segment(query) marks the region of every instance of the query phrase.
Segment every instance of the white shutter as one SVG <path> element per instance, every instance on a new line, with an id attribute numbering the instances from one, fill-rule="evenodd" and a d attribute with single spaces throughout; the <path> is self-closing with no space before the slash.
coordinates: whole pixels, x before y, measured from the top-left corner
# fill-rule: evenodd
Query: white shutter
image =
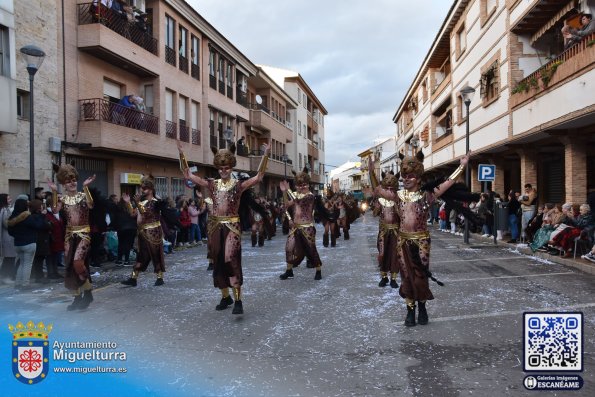
<path id="1" fill-rule="evenodd" d="M 166 90 L 166 96 L 165 94 L 166 104 L 166 120 L 169 121 L 174 121 L 173 118 L 173 92 L 168 90 Z"/>
<path id="2" fill-rule="evenodd" d="M 191 107 L 191 118 L 192 116 L 191 123 L 191 128 L 199 130 L 198 129 L 198 118 L 199 120 L 198 113 L 198 103 L 194 102 L 192 102 Z"/>
<path id="3" fill-rule="evenodd" d="M 103 92 L 104 96 L 107 96 L 120 99 L 121 97 L 121 87 L 119 84 L 112 82 L 108 80 L 104 80 L 104 85 Z"/>
<path id="4" fill-rule="evenodd" d="M 186 98 L 180 96 L 179 98 L 178 107 L 179 120 L 186 120 Z"/>

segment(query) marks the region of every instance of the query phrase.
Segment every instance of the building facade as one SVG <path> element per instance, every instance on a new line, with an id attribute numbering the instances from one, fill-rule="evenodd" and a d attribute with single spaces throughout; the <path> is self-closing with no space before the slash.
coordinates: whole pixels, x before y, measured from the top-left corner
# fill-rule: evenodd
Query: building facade
<path id="1" fill-rule="evenodd" d="M 74 161 L 82 179 L 93 174 L 98 175 L 94 185 L 106 194 L 138 191 L 141 175 L 152 174 L 155 178 L 159 196 L 172 198 L 190 192 L 179 169 L 177 143 L 181 142 L 190 163 L 202 177 L 216 177 L 211 147 L 224 148 L 243 137 L 243 150 L 237 154 L 237 170 L 255 174 L 262 155 L 262 144 L 271 143 L 271 157 L 264 181 L 257 189 L 262 194 L 274 197 L 286 170 L 284 159 L 294 134 L 290 118 L 299 104 L 263 70 L 259 68 L 184 0 L 127 0 L 129 6 L 121 11 L 106 7 L 96 1 L 56 2 L 43 3 L 43 18 L 24 10 L 34 8 L 30 1 L 14 2 L 14 8 L 2 7 L 2 15 L 8 15 L 7 40 L 16 39 L 15 49 L 36 37 L 34 28 L 40 30 L 37 43 L 48 55 L 35 80 L 42 88 L 35 101 L 39 139 L 34 151 L 38 165 L 36 184 L 44 187 L 46 178 L 52 178 L 51 162 Z M 28 146 L 24 145 L 28 124 L 15 116 L 17 129 L 7 125 L 2 135 L 3 169 L 0 189 L 20 193 L 27 190 L 19 186 L 28 184 Z M 0 82 L 17 92 L 24 91 L 28 81 L 25 69 L 15 71 L 11 65 L 9 77 Z M 6 149 L 14 147 L 20 141 L 23 150 L 10 154 L 10 161 L 4 161 Z M 142 106 L 130 107 L 127 101 L 138 101 L 142 97 Z M 50 39 L 42 40 L 51 28 Z M 39 19 L 48 22 L 39 28 Z M 13 50 L 11 59 L 19 58 Z"/>
<path id="2" fill-rule="evenodd" d="M 506 0 L 456 0 L 453 4 L 406 95 L 394 115 L 398 148 L 400 152 L 423 150 L 426 169 L 437 169 L 448 173 L 466 152 L 467 142 L 473 154 L 471 164 L 471 188 L 476 191 L 482 190 L 477 177 L 478 163 L 496 164 L 496 177 L 491 187 L 502 195 L 511 190 L 521 191 L 524 184 L 529 183 L 538 188 L 540 202 L 571 202 L 578 204 L 585 202 L 588 190 L 595 188 L 594 163 L 595 102 L 592 94 L 595 57 L 592 34 L 566 50 L 561 30 L 566 23 L 575 26 L 580 13 L 592 13 L 595 9 L 593 1 Z M 469 105 L 469 118 L 460 91 L 467 86 L 474 88 L 475 94 Z"/>

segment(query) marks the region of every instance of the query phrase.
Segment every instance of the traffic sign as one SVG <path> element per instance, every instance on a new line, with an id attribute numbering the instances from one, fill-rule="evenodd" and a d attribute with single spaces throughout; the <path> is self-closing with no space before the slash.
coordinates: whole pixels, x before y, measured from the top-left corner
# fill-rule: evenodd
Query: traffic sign
<path id="1" fill-rule="evenodd" d="M 496 170 L 496 166 L 495 165 L 485 164 L 479 164 L 478 171 L 478 181 L 483 182 L 493 182 L 495 179 Z"/>

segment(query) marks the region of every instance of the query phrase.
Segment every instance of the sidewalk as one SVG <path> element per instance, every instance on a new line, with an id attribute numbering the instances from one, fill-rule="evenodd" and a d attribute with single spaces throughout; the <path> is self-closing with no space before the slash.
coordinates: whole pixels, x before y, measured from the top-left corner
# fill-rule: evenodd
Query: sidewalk
<path id="1" fill-rule="evenodd" d="M 583 259 L 577 254 L 576 259 L 572 258 L 563 258 L 559 256 L 551 255 L 545 252 L 536 251 L 538 252 L 533 253 L 526 243 L 508 243 L 502 240 L 498 240 L 496 244 L 503 246 L 509 246 L 524 254 L 533 256 L 552 262 L 575 268 L 589 274 L 595 274 L 595 264 L 587 260 Z M 471 233 L 470 236 L 479 241 L 493 241 L 493 238 L 487 238 L 475 233 Z"/>

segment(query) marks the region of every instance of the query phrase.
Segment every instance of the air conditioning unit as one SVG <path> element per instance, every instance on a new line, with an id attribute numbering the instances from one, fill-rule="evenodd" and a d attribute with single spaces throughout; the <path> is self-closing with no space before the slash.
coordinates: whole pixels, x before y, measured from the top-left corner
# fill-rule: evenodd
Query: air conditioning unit
<path id="1" fill-rule="evenodd" d="M 61 139 L 57 137 L 50 137 L 49 140 L 49 151 L 53 153 L 61 153 Z"/>

